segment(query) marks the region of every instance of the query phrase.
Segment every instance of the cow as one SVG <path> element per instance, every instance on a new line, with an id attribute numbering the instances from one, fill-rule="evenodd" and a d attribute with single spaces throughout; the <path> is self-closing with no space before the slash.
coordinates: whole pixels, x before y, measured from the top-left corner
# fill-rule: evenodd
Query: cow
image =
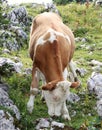
<path id="1" fill-rule="evenodd" d="M 48 113 L 51 117 L 56 116 L 61 116 L 65 119 L 71 120 L 70 119 L 70 118 L 68 110 L 66 106 L 66 99 L 69 93 L 69 91 L 70 87 L 75 88 L 79 86 L 79 82 L 77 81 L 71 82 L 67 80 L 67 67 L 69 66 L 71 69 L 75 77 L 75 81 L 77 78 L 77 76 L 73 66 L 72 59 L 74 52 L 75 48 L 74 41 L 74 36 L 71 30 L 63 23 L 61 18 L 57 14 L 50 12 L 44 12 L 44 13 L 37 15 L 34 19 L 31 26 L 30 37 L 29 46 L 29 50 L 30 56 L 33 62 L 32 73 L 32 80 L 30 90 L 30 96 L 29 100 L 27 104 L 27 108 L 30 113 L 32 113 L 33 109 L 35 96 L 37 95 L 39 90 L 38 91 L 39 82 L 37 73 L 41 71 L 41 73 L 45 79 L 46 83 L 42 86 L 43 93 L 48 109 Z"/>

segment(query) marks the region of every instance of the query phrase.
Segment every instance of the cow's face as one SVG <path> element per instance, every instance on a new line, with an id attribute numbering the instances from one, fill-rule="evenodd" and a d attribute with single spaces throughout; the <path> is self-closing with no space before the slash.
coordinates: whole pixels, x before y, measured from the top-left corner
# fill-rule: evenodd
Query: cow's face
<path id="1" fill-rule="evenodd" d="M 44 96 L 46 103 L 48 107 L 48 114 L 51 116 L 59 116 L 63 114 L 64 104 L 69 93 L 69 89 L 71 85 L 71 83 L 67 81 L 60 81 L 62 82 L 58 82 L 56 85 L 56 88 L 54 90 L 50 91 L 43 91 Z"/>

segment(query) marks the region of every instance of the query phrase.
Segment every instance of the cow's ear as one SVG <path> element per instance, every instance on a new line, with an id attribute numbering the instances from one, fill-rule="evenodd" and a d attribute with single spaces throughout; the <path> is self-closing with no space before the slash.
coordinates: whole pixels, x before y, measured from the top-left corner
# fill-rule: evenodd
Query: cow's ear
<path id="1" fill-rule="evenodd" d="M 78 88 L 80 85 L 80 83 L 78 82 L 72 82 L 70 87 L 73 88 Z"/>

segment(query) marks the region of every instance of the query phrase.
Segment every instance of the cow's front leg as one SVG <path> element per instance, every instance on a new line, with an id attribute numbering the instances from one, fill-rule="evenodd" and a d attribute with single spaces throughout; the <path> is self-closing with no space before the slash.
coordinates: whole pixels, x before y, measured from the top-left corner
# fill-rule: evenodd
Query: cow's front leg
<path id="1" fill-rule="evenodd" d="M 62 108 L 62 118 L 66 120 L 71 120 L 71 118 L 70 118 L 68 110 L 66 106 L 66 105 L 65 101 Z"/>
<path id="2" fill-rule="evenodd" d="M 27 110 L 30 112 L 28 113 L 32 113 L 34 106 L 34 101 L 35 97 L 38 93 L 38 85 L 39 79 L 37 75 L 37 70 L 33 65 L 32 74 L 32 81 L 30 89 L 30 96 L 29 100 L 27 104 Z"/>

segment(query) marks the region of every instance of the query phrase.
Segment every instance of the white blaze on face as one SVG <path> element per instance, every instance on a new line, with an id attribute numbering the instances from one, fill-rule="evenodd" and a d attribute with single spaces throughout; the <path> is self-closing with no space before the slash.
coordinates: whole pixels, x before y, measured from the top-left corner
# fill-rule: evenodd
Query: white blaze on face
<path id="1" fill-rule="evenodd" d="M 43 91 L 46 103 L 47 103 L 48 108 L 48 112 L 50 116 L 55 116 L 53 115 L 58 116 L 59 116 L 63 114 L 62 111 L 63 113 L 64 104 L 66 100 L 67 96 L 69 92 L 69 87 L 70 89 L 69 85 L 70 87 L 71 83 L 67 81 L 60 81 L 62 82 L 58 82 L 56 88 L 52 91 Z"/>
<path id="2" fill-rule="evenodd" d="M 39 38 L 36 43 L 35 48 L 35 53 L 36 55 L 36 50 L 38 45 L 43 45 L 47 43 L 48 42 L 53 43 L 56 39 L 57 41 L 56 37 L 59 36 L 63 37 L 64 38 L 68 41 L 69 44 L 71 44 L 71 41 L 69 36 L 67 35 L 62 34 L 64 33 L 58 32 L 50 28 L 45 34 L 40 37 Z M 49 39 L 44 39 L 49 33 L 51 35 L 47 38 Z"/>

